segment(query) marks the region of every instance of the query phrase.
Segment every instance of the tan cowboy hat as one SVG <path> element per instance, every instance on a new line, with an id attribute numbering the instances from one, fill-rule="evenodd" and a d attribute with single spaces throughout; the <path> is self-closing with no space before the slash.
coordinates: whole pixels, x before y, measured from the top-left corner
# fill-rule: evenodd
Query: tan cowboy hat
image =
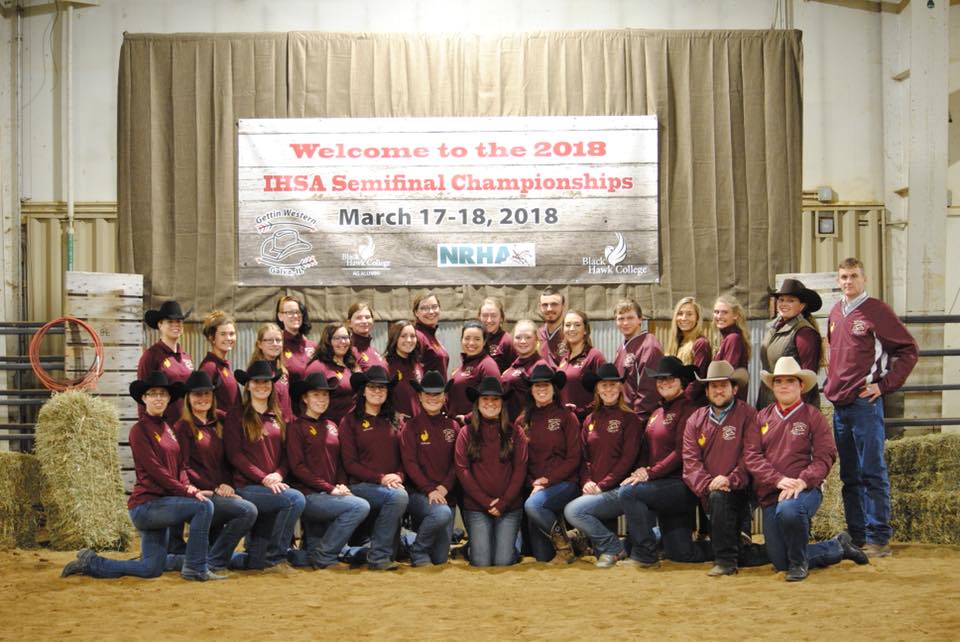
<path id="1" fill-rule="evenodd" d="M 779 358 L 776 363 L 773 373 L 762 370 L 760 376 L 762 381 L 768 388 L 773 389 L 773 379 L 778 376 L 791 376 L 800 379 L 803 393 L 809 392 L 817 383 L 817 375 L 813 371 L 805 369 L 801 369 L 797 361 L 793 357 L 785 356 Z"/>
<path id="2" fill-rule="evenodd" d="M 712 361 L 709 366 L 705 377 L 696 376 L 697 381 L 705 383 L 712 381 L 730 380 L 731 382 L 740 386 L 747 386 L 749 382 L 749 376 L 746 368 L 740 368 L 734 369 L 731 364 L 724 360 Z"/>

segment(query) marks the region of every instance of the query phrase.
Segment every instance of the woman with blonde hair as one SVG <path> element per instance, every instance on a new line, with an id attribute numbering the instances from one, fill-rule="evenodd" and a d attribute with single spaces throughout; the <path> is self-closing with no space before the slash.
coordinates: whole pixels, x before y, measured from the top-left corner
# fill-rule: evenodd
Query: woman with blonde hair
<path id="1" fill-rule="evenodd" d="M 537 365 L 546 363 L 540 354 L 540 345 L 538 335 L 537 326 L 532 320 L 524 319 L 516 322 L 513 331 L 513 347 L 517 356 L 507 369 L 501 374 L 500 379 L 504 389 L 507 393 L 506 401 L 508 413 L 511 421 L 515 420 L 523 410 L 530 388 L 528 378 Z"/>
<path id="2" fill-rule="evenodd" d="M 477 317 L 482 324 L 485 340 L 485 350 L 495 361 L 501 373 L 507 369 L 517 356 L 513 346 L 513 339 L 510 333 L 506 332 L 503 326 L 505 315 L 503 304 L 499 298 L 489 297 L 483 300 L 478 310 Z"/>
<path id="3" fill-rule="evenodd" d="M 222 310 L 214 310 L 205 317 L 202 327 L 202 333 L 209 343 L 209 350 L 197 369 L 207 374 L 213 384 L 218 409 L 227 413 L 237 413 L 240 408 L 240 390 L 233 373 L 232 366 L 227 358 L 228 354 L 236 344 L 236 322 Z"/>
<path id="4" fill-rule="evenodd" d="M 736 297 L 728 294 L 719 296 L 716 300 L 713 311 L 714 324 L 720 336 L 719 346 L 713 357 L 714 361 L 726 361 L 736 368 L 748 368 L 752 348 L 747 327 L 745 310 Z M 746 401 L 748 386 L 743 386 L 738 389 L 737 396 L 741 401 Z"/>
<path id="5" fill-rule="evenodd" d="M 709 341 L 706 336 L 701 307 L 694 297 L 684 297 L 678 301 L 673 314 L 673 323 L 666 346 L 665 355 L 677 357 L 684 365 L 692 365 L 700 377 L 705 377 L 711 360 L 712 353 Z M 686 387 L 685 394 L 699 405 L 706 405 L 706 399 L 703 386 L 694 380 Z"/>

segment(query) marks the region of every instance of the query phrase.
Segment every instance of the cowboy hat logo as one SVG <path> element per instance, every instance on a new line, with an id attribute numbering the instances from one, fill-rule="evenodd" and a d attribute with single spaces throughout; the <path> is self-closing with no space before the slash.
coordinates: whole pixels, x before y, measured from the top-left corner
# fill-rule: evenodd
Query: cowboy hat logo
<path id="1" fill-rule="evenodd" d="M 262 242 L 260 247 L 261 261 L 267 265 L 280 266 L 285 259 L 292 255 L 309 251 L 314 248 L 310 243 L 302 239 L 297 229 L 281 228 L 275 231 Z"/>

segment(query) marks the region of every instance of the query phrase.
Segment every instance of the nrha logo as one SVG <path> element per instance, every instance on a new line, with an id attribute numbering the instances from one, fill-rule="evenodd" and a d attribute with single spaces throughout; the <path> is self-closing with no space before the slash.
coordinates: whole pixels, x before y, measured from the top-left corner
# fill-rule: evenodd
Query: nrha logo
<path id="1" fill-rule="evenodd" d="M 437 244 L 437 267 L 469 267 L 484 266 L 507 267 L 532 267 L 536 265 L 536 246 L 532 243 L 514 243 L 510 244 Z"/>

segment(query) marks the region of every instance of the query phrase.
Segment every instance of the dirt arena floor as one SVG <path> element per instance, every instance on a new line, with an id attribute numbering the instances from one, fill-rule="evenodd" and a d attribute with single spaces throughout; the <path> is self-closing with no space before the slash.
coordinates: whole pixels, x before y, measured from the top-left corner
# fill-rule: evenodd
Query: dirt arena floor
<path id="1" fill-rule="evenodd" d="M 0 640 L 164 640 L 168 639 L 279 640 L 596 640 L 879 640 L 960 640 L 960 548 L 899 544 L 893 556 L 860 568 L 848 561 L 829 569 L 814 571 L 805 583 L 789 584 L 769 567 L 742 570 L 737 577 L 706 578 L 709 566 L 666 563 L 658 570 L 619 568 L 600 571 L 584 560 L 569 566 L 542 565 L 529 561 L 507 569 L 478 570 L 457 559 L 443 568 L 415 569 L 405 566 L 397 572 L 280 570 L 263 573 L 232 573 L 230 580 L 206 584 L 186 582 L 173 573 L 153 580 L 134 579 L 100 580 L 82 576 L 60 579 L 60 569 L 74 555 L 45 549 L 0 551 Z"/>

